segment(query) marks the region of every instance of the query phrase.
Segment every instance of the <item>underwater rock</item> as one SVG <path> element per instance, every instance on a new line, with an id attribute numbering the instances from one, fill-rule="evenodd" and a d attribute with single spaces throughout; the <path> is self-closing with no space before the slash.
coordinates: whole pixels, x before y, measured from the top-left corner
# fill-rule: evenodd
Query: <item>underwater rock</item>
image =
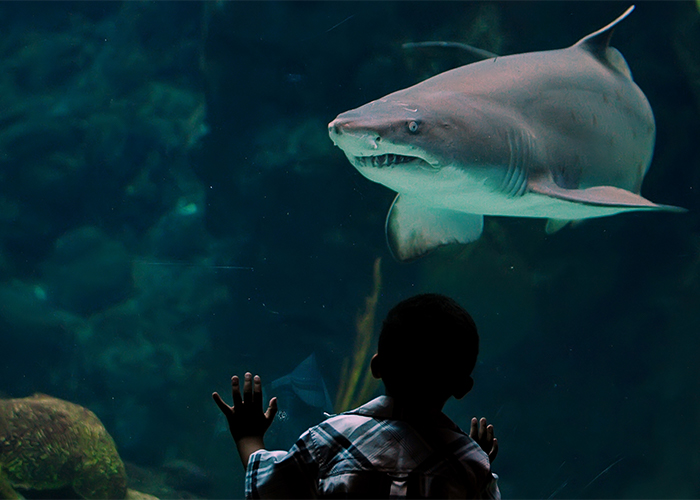
<path id="1" fill-rule="evenodd" d="M 0 495 L 4 498 L 21 498 L 15 488 L 42 490 L 55 489 L 70 486 L 83 498 L 121 499 L 127 496 L 127 479 L 125 469 L 112 438 L 94 413 L 78 405 L 42 394 L 36 394 L 28 398 L 0 400 Z"/>
<path id="2" fill-rule="evenodd" d="M 127 489 L 126 500 L 158 500 L 158 497 L 139 491 L 130 488 Z"/>

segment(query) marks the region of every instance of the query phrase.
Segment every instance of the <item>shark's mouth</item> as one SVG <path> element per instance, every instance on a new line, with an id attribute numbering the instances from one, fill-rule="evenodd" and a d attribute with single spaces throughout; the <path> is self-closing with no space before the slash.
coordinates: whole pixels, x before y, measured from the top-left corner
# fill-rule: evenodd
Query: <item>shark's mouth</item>
<path id="1" fill-rule="evenodd" d="M 355 156 L 354 160 L 357 165 L 363 167 L 373 167 L 377 168 L 392 167 L 396 165 L 408 163 L 415 161 L 425 162 L 421 158 L 413 156 L 407 156 L 396 154 L 382 154 L 384 155 L 372 156 Z"/>

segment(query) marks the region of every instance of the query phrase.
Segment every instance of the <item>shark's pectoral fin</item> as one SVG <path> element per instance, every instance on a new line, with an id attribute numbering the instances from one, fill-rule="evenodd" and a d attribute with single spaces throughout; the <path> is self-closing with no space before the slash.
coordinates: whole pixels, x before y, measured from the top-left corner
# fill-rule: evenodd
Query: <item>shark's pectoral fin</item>
<path id="1" fill-rule="evenodd" d="M 645 209 L 684 212 L 683 208 L 666 205 L 656 204 L 637 194 L 623 189 L 611 186 L 596 186 L 584 189 L 566 189 L 560 187 L 550 180 L 546 179 L 530 179 L 528 183 L 528 190 L 535 193 L 573 202 L 599 206 L 622 207 L 627 207 L 631 209 Z"/>
<path id="2" fill-rule="evenodd" d="M 401 195 L 397 195 L 388 214 L 386 222 L 386 231 L 387 241 L 393 255 L 398 261 L 407 261 L 415 259 L 438 247 L 453 243 L 467 243 L 477 240 L 481 235 L 483 228 L 483 214 L 472 214 L 437 208 L 427 206 L 418 199 Z"/>

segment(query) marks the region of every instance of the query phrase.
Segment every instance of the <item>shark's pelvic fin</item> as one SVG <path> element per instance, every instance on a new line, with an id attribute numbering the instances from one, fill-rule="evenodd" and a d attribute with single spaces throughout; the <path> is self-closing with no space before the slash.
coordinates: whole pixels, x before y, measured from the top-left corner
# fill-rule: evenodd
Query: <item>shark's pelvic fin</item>
<path id="1" fill-rule="evenodd" d="M 397 195 L 387 217 L 386 224 L 386 236 L 389 247 L 394 257 L 400 261 L 409 261 L 417 258 L 441 246 L 453 243 L 467 243 L 477 240 L 481 235 L 483 228 L 483 215 L 459 212 L 440 208 L 428 207 L 421 200 L 403 195 Z"/>
<path id="2" fill-rule="evenodd" d="M 571 222 L 570 220 L 562 219 L 548 219 L 546 224 L 545 229 L 546 234 L 553 234 L 557 232 Z"/>

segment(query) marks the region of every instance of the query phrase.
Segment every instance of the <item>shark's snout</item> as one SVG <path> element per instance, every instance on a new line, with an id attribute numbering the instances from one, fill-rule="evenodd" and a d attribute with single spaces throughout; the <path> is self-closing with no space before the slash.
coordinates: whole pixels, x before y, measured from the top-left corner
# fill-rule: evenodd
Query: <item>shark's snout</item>
<path id="1" fill-rule="evenodd" d="M 364 134 L 373 133 L 368 127 L 364 127 L 357 122 L 357 121 L 350 118 L 345 118 L 341 115 L 328 124 L 328 128 L 330 137 L 346 134 Z"/>
<path id="2" fill-rule="evenodd" d="M 358 127 L 353 120 L 345 118 L 340 116 L 328 124 L 328 129 L 329 135 L 334 144 L 344 150 L 349 148 L 374 151 L 378 149 L 381 136 L 373 131 Z"/>
<path id="3" fill-rule="evenodd" d="M 340 135 L 342 132 L 342 126 L 339 120 L 335 119 L 328 124 L 328 128 L 329 136 L 330 136 L 332 140 L 336 135 Z"/>
<path id="4" fill-rule="evenodd" d="M 329 123 L 328 128 L 329 134 L 332 139 L 335 137 L 348 133 L 352 133 L 354 128 L 355 132 L 357 128 L 353 120 L 344 117 L 341 115 Z"/>
<path id="5" fill-rule="evenodd" d="M 437 161 L 414 144 L 394 140 L 396 135 L 396 130 L 404 126 L 412 138 L 415 131 L 411 127 L 411 123 L 417 127 L 419 122 L 409 121 L 407 125 L 402 118 L 397 120 L 365 113 L 359 113 L 355 109 L 338 116 L 328 124 L 329 135 L 334 144 L 344 152 L 352 164 L 361 171 L 368 168 L 394 167 L 398 166 L 407 167 L 413 166 L 425 170 L 435 170 L 440 165 Z"/>

